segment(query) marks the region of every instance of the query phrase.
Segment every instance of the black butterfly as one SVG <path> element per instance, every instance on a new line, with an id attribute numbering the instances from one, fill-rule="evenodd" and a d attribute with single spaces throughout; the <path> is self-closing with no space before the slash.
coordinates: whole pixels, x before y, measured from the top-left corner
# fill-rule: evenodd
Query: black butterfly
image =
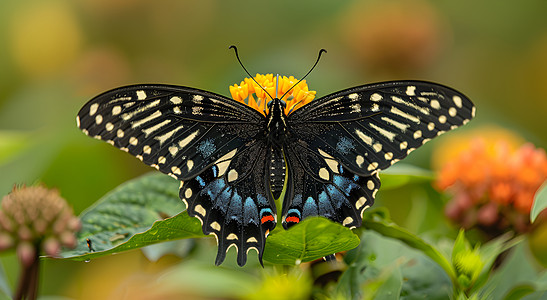
<path id="1" fill-rule="evenodd" d="M 337 92 L 315 100 L 285 115 L 284 102 L 276 98 L 269 103 L 266 116 L 244 104 L 223 96 L 203 90 L 179 86 L 146 84 L 121 87 L 101 94 L 84 105 L 77 117 L 78 127 L 86 134 L 105 141 L 135 156 L 145 163 L 181 181 L 180 196 L 187 206 L 188 215 L 199 218 L 204 234 L 214 234 L 218 243 L 217 265 L 222 263 L 229 248 L 234 245 L 238 253 L 237 262 L 241 266 L 246 263 L 248 250 L 256 248 L 261 264 L 266 238 L 277 222 L 275 199 L 279 198 L 283 189 L 282 225 L 285 229 L 310 216 L 323 216 L 351 228 L 361 226 L 363 211 L 372 205 L 380 184 L 377 172 L 388 167 L 431 139 L 447 131 L 467 123 L 476 113 L 471 101 L 461 93 L 442 85 L 421 81 L 393 81 L 360 86 Z"/>

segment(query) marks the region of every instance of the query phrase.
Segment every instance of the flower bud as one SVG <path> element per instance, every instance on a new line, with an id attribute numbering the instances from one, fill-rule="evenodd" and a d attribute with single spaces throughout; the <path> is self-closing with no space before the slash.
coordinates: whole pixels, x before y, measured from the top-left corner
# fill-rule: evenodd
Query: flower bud
<path id="1" fill-rule="evenodd" d="M 58 255 L 61 247 L 74 247 L 76 243 L 75 233 L 81 226 L 79 221 L 73 214 L 71 209 L 57 191 L 48 189 L 42 186 L 14 188 L 11 193 L 3 197 L 0 209 L 0 250 L 16 249 L 17 256 L 25 266 L 29 266 L 38 257 L 40 249 L 50 256 Z"/>

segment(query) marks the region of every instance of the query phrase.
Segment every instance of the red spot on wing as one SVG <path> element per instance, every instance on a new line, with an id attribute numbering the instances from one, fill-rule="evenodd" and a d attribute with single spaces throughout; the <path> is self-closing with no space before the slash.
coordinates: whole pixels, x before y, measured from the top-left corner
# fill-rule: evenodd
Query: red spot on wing
<path id="1" fill-rule="evenodd" d="M 264 215 L 261 219 L 261 223 L 263 224 L 269 221 L 273 221 L 272 222 L 274 221 L 274 217 L 271 215 Z"/>
<path id="2" fill-rule="evenodd" d="M 289 223 L 289 222 L 292 223 L 299 223 L 300 221 L 300 219 L 298 217 L 294 216 L 289 216 L 286 218 L 286 222 Z"/>

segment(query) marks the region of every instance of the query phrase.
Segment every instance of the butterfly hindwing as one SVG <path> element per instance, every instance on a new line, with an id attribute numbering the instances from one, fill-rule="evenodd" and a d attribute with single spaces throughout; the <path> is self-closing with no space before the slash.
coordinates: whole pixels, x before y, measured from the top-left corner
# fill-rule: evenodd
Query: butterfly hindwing
<path id="1" fill-rule="evenodd" d="M 287 189 L 283 204 L 283 226 L 287 228 L 310 216 L 322 216 L 351 228 L 360 226 L 362 221 L 362 212 L 374 203 L 374 197 L 380 186 L 380 182 L 377 172 L 368 176 L 359 176 L 350 172 L 346 169 L 330 155 L 320 149 L 314 151 L 294 141 L 286 146 L 287 162 L 289 171 Z"/>
<path id="2" fill-rule="evenodd" d="M 431 139 L 445 132 L 467 123 L 474 115 L 475 109 L 470 100 L 462 94 L 445 86 L 428 82 L 416 81 L 395 81 L 361 86 L 338 92 L 318 99 L 293 112 L 288 118 L 292 136 L 303 141 L 312 149 L 321 149 L 328 152 L 353 173 L 365 176 L 388 167 Z"/>
<path id="3" fill-rule="evenodd" d="M 222 263 L 229 248 L 233 245 L 238 253 L 237 262 L 241 266 L 246 263 L 248 250 L 252 248 L 256 249 L 261 263 L 266 237 L 276 224 L 275 204 L 270 192 L 267 188 L 268 171 L 266 162 L 269 152 L 265 144 L 256 140 L 252 145 L 229 153 L 210 168 L 193 179 L 186 182 L 181 186 L 180 196 L 187 204 L 189 215 L 197 217 L 201 220 L 203 232 L 207 234 L 215 234 L 218 244 L 217 265 Z"/>

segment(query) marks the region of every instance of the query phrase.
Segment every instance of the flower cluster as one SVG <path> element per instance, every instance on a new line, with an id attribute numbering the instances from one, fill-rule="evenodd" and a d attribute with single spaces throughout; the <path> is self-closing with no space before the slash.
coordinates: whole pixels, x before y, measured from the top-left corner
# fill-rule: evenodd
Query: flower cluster
<path id="1" fill-rule="evenodd" d="M 56 256 L 60 250 L 61 246 L 74 247 L 76 243 L 75 232 L 81 228 L 79 219 L 75 217 L 72 210 L 56 190 L 50 190 L 41 186 L 14 188 L 11 193 L 3 197 L 0 209 L 0 250 L 15 249 L 20 260 L 25 265 L 30 265 L 39 254 L 40 247 L 47 255 Z"/>
<path id="2" fill-rule="evenodd" d="M 229 87 L 233 99 L 242 102 L 266 115 L 268 111 L 267 104 L 271 99 L 270 97 L 283 96 L 281 100 L 286 101 L 285 114 L 288 114 L 294 110 L 312 101 L 315 97 L 316 91 L 310 91 L 304 79 L 295 86 L 298 80 L 292 76 L 288 77 L 284 76 L 279 76 L 279 82 L 277 92 L 275 91 L 276 83 L 276 78 L 271 74 L 262 75 L 258 73 L 253 79 L 249 78 L 245 78 L 239 85 L 235 84 Z"/>
<path id="3" fill-rule="evenodd" d="M 477 226 L 489 234 L 496 235 L 509 229 L 519 232 L 526 231 L 529 227 L 529 216 L 535 193 L 547 178 L 547 157 L 544 150 L 536 148 L 531 144 L 525 144 L 513 151 L 510 144 L 504 140 L 490 141 L 476 137 L 470 144 L 470 148 L 462 152 L 442 167 L 439 173 L 436 185 L 439 189 L 450 191 L 455 197 L 447 204 L 445 212 L 448 217 L 466 228 Z"/>

